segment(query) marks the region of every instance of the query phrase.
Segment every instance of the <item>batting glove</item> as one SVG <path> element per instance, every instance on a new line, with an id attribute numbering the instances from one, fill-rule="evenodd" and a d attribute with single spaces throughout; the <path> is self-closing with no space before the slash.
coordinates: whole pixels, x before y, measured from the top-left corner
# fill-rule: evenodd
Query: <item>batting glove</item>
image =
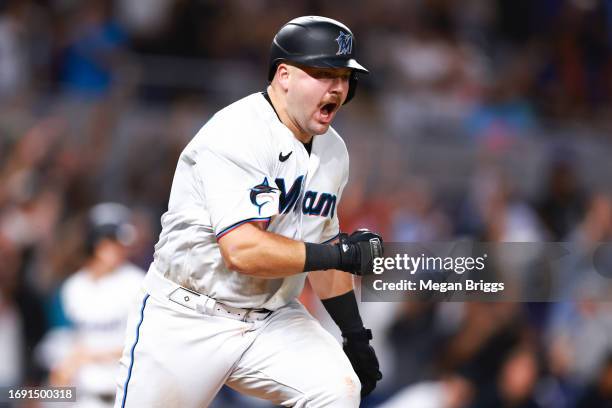
<path id="1" fill-rule="evenodd" d="M 358 229 L 349 236 L 346 233 L 340 234 L 339 241 L 336 245 L 339 247 L 342 267 L 341 269 L 357 275 L 368 275 L 373 273 L 373 262 L 374 258 L 383 256 L 383 240 L 380 235 L 366 229 Z"/>
<path id="2" fill-rule="evenodd" d="M 374 350 L 369 342 L 372 338 L 371 330 L 363 328 L 361 331 L 352 333 L 343 334 L 343 349 L 349 360 L 361 383 L 361 396 L 362 398 L 368 395 L 375 389 L 377 381 L 382 380 L 382 374 L 379 370 L 379 363 Z"/>

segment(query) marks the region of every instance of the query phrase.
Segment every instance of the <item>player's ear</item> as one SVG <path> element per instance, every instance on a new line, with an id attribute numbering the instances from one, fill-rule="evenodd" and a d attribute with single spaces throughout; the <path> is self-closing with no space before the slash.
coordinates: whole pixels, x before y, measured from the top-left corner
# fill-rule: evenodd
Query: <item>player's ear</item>
<path id="1" fill-rule="evenodd" d="M 283 91 L 287 92 L 289 85 L 289 80 L 291 73 L 291 66 L 284 63 L 280 63 L 277 68 L 275 77 L 281 86 Z"/>

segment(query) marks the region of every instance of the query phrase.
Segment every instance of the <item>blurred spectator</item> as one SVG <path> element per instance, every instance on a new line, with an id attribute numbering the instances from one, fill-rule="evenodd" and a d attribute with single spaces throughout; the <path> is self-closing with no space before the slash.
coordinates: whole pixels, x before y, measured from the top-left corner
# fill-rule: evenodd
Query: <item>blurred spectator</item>
<path id="1" fill-rule="evenodd" d="M 86 247 L 89 256 L 83 268 L 67 279 L 61 287 L 51 313 L 54 328 L 48 333 L 40 347 L 41 358 L 50 369 L 49 384 L 53 386 L 76 386 L 79 390 L 77 405 L 85 407 L 110 407 L 114 405 L 115 383 L 118 367 L 117 361 L 121 355 L 128 311 L 144 278 L 144 271 L 127 262 L 127 247 L 133 242 L 136 232 L 134 226 L 129 223 L 129 211 L 117 203 L 103 203 L 92 208 L 89 214 Z"/>
<path id="2" fill-rule="evenodd" d="M 7 1 L 3 8 L 0 3 L 0 102 L 4 99 L 15 96 L 19 92 L 23 92 L 28 78 L 27 45 L 24 38 L 26 29 L 24 25 L 24 14 L 27 7 L 27 2 Z"/>
<path id="3" fill-rule="evenodd" d="M 548 335 L 551 346 L 549 352 L 554 375 L 566 377 L 578 385 L 583 385 L 594 380 L 612 347 L 612 303 L 598 301 L 598 299 L 610 299 L 610 287 L 600 283 L 602 276 L 594 268 L 592 254 L 600 242 L 606 242 L 612 239 L 612 202 L 606 194 L 596 194 L 591 199 L 583 220 L 571 235 L 572 253 L 566 259 L 558 277 L 561 294 L 566 301 L 557 304 L 552 308 Z"/>
<path id="4" fill-rule="evenodd" d="M 612 240 L 612 199 L 605 193 L 595 192 L 589 200 L 586 211 L 582 220 L 567 237 L 571 254 L 566 257 L 558 275 L 558 289 L 563 299 L 593 300 L 602 298 L 607 299 L 610 294 L 604 292 L 609 288 L 598 281 L 603 277 L 610 277 L 603 271 L 598 271 L 595 267 L 593 256 L 595 250 L 603 243 Z"/>
<path id="5" fill-rule="evenodd" d="M 116 2 L 117 8 L 117 15 L 119 20 L 126 28 L 130 32 L 131 36 L 141 41 L 150 41 L 155 38 L 166 30 L 171 16 L 171 8 L 175 2 L 174 0 L 150 0 L 145 3 L 137 1 L 127 0 L 119 0 Z"/>
<path id="6" fill-rule="evenodd" d="M 496 164 L 487 163 L 488 156 L 481 166 L 475 172 L 471 181 L 469 194 L 464 203 L 458 224 L 460 233 L 478 237 L 483 241 L 496 242 L 533 242 L 542 240 L 544 236 L 539 220 L 535 212 L 518 193 L 513 185 L 514 180 Z"/>
<path id="7" fill-rule="evenodd" d="M 3 363 L 0 369 L 0 386 L 13 386 L 23 382 L 24 348 L 25 341 L 23 329 L 26 324 L 19 310 L 15 299 L 17 287 L 19 283 L 18 277 L 20 256 L 13 244 L 0 235 L 0 271 L 0 328 L 0 351 Z"/>
<path id="8" fill-rule="evenodd" d="M 14 386 L 22 384 L 36 385 L 42 378 L 43 372 L 33 357 L 33 351 L 35 346 L 41 339 L 47 329 L 47 323 L 45 319 L 41 299 L 38 293 L 31 289 L 23 279 L 23 266 L 22 261 L 25 254 L 21 247 L 8 239 L 0 233 L 0 354 L 3 362 L 0 372 L 0 384 L 4 386 Z"/>
<path id="9" fill-rule="evenodd" d="M 466 117 L 466 126 L 468 134 L 474 138 L 477 142 L 495 150 L 503 148 L 512 143 L 514 139 L 523 137 L 533 132 L 536 126 L 536 118 L 530 102 L 526 97 L 529 85 L 531 68 L 529 61 L 529 54 L 519 55 L 512 62 L 506 62 L 504 67 L 500 68 L 494 79 L 486 86 L 483 98 Z"/>
<path id="10" fill-rule="evenodd" d="M 456 370 L 472 382 L 480 394 L 493 387 L 497 375 L 500 371 L 506 358 L 513 349 L 524 343 L 529 341 L 529 330 L 517 304 L 509 303 L 466 303 L 462 322 L 457 331 L 446 339 L 444 349 L 438 355 L 438 363 L 443 371 Z M 477 400 L 482 395 L 476 395 Z"/>
<path id="11" fill-rule="evenodd" d="M 415 131 L 422 131 L 428 128 L 439 119 L 458 119 L 463 115 L 466 109 L 478 96 L 481 78 L 484 74 L 483 58 L 477 49 L 459 40 L 451 10 L 450 2 L 439 2 L 431 1 L 428 6 L 415 10 L 415 15 L 405 23 L 406 30 L 387 38 L 381 38 L 377 41 L 388 43 L 377 60 L 389 63 L 392 74 L 386 81 L 388 90 L 383 99 L 384 112 L 393 129 L 401 135 L 405 135 Z"/>
<path id="12" fill-rule="evenodd" d="M 585 247 L 589 248 L 598 243 L 607 241 L 612 238 L 612 199 L 610 195 L 604 192 L 596 192 L 590 197 L 584 217 L 569 236 L 569 240 L 578 242 Z"/>
<path id="13" fill-rule="evenodd" d="M 593 250 L 599 246 L 600 241 L 608 241 L 612 235 L 612 208 L 608 198 L 601 194 L 596 194 L 591 199 L 584 217 L 569 237 L 569 253 L 564 258 L 562 265 L 554 274 L 559 299 L 564 301 L 551 305 L 549 321 L 543 339 L 547 347 L 546 351 L 549 364 L 550 375 L 547 380 L 549 390 L 547 399 L 562 407 L 574 407 L 578 396 L 585 385 L 594 381 L 606 356 L 612 348 L 611 337 L 610 304 L 595 299 L 609 299 L 611 294 L 609 285 L 593 266 Z"/>
<path id="14" fill-rule="evenodd" d="M 416 180 L 412 183 L 407 183 L 396 191 L 393 201 L 395 207 L 392 212 L 391 219 L 392 230 L 390 240 L 397 242 L 411 242 L 444 241 L 449 239 L 452 227 L 451 222 L 446 215 L 437 205 L 427 184 L 422 180 Z"/>
<path id="15" fill-rule="evenodd" d="M 399 392 L 390 399 L 382 404 L 377 406 L 379 408 L 403 408 L 408 407 L 431 408 L 464 408 L 469 407 L 473 397 L 473 388 L 469 381 L 457 375 L 448 375 L 437 381 L 424 381 L 407 387 Z"/>
<path id="16" fill-rule="evenodd" d="M 436 315 L 437 307 L 436 303 L 418 302 L 409 302 L 400 306 L 395 320 L 388 330 L 389 345 L 392 347 L 394 358 L 391 375 L 394 380 L 392 389 L 398 389 L 407 385 L 434 378 L 435 370 L 435 360 L 445 334 Z"/>
<path id="17" fill-rule="evenodd" d="M 612 407 L 612 354 L 610 354 L 603 364 L 599 377 L 590 385 L 586 388 L 578 402 L 575 408 L 589 408 L 593 407 L 606 408 Z"/>
<path id="18" fill-rule="evenodd" d="M 533 349 L 527 348 L 517 348 L 510 353 L 503 364 L 497 378 L 497 382 L 493 387 L 479 388 L 479 396 L 476 401 L 472 406 L 475 408 L 499 407 L 504 408 L 537 408 L 542 406 L 537 401 L 535 393 L 537 383 L 540 372 L 536 354 Z"/>
<path id="19" fill-rule="evenodd" d="M 600 303 L 584 300 L 579 300 L 575 302 L 566 302 L 558 304 L 554 307 L 550 331 L 547 337 L 549 343 L 548 356 L 553 377 L 559 385 L 562 399 L 568 401 L 568 406 L 575 406 L 575 400 L 582 390 L 590 384 L 597 382 L 597 377 L 606 364 L 606 357 L 610 351 L 611 347 L 609 339 L 611 335 L 609 315 L 612 309 L 609 303 Z"/>
<path id="20" fill-rule="evenodd" d="M 580 182 L 576 173 L 576 165 L 571 159 L 563 157 L 559 157 L 553 159 L 549 167 L 546 183 L 543 187 L 543 195 L 537 206 L 537 210 L 544 224 L 550 233 L 553 240 L 560 241 L 566 238 L 572 229 L 581 219 L 584 213 L 586 204 L 586 193 L 582 190 Z"/>
<path id="21" fill-rule="evenodd" d="M 389 196 L 374 194 L 368 194 L 365 184 L 363 180 L 356 180 L 354 184 L 347 186 L 343 194 L 339 211 L 340 222 L 342 231 L 351 230 L 358 228 L 367 228 L 376 231 L 382 231 L 381 234 L 387 234 L 390 227 L 389 220 L 391 202 Z"/>
<path id="22" fill-rule="evenodd" d="M 112 3 L 105 0 L 95 0 L 77 4 L 74 13 L 63 56 L 61 75 L 61 79 L 66 91 L 84 96 L 97 97 L 107 95 L 117 77 L 117 70 L 121 51 L 126 43 L 126 35 L 117 22 L 112 19 L 111 8 Z"/>
<path id="23" fill-rule="evenodd" d="M 556 2 L 558 6 L 549 22 L 548 31 L 542 31 L 540 39 L 542 45 L 540 48 L 544 58 L 537 85 L 537 99 L 544 113 L 553 117 L 565 119 L 569 117 L 588 119 L 596 119 L 607 115 L 611 100 L 612 92 L 609 73 L 612 60 L 612 43 L 610 17 L 610 3 L 606 1 L 568 1 Z"/>

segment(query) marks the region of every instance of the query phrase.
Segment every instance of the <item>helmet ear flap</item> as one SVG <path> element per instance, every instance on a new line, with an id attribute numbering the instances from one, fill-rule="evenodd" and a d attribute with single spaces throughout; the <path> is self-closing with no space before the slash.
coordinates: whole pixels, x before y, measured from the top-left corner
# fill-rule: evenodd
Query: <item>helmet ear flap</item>
<path id="1" fill-rule="evenodd" d="M 343 103 L 343 105 L 348 103 L 355 95 L 358 81 L 358 77 L 357 73 L 354 69 L 351 73 L 349 80 L 349 88 L 346 99 Z"/>

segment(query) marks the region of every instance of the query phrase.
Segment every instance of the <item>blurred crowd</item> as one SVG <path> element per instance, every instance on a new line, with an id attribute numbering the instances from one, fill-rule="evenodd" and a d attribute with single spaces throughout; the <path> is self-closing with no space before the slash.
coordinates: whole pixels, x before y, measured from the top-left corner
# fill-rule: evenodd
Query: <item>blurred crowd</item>
<path id="1" fill-rule="evenodd" d="M 145 271 L 150 264 L 178 155 L 185 144 L 217 109 L 247 94 L 265 89 L 269 41 L 282 24 L 298 15 L 317 14 L 342 20 L 355 32 L 358 57 L 373 74 L 360 79 L 358 95 L 339 115 L 336 127 L 347 142 L 351 158 L 351 178 L 338 209 L 343 230 L 365 227 L 378 231 L 390 242 L 449 241 L 465 237 L 488 242 L 567 241 L 586 249 L 612 239 L 611 162 L 612 140 L 612 0 L 437 0 L 332 2 L 315 1 L 95 0 L 88 1 L 0 0 L 0 356 L 0 385 L 47 384 L 51 368 L 41 359 L 40 344 L 59 322 L 52 305 L 66 280 L 84 266 L 89 258 L 84 237 L 89 209 L 109 200 L 129 206 L 136 233 L 124 257 Z M 394 407 L 609 407 L 612 400 L 612 304 L 579 297 L 560 303 L 362 303 L 364 321 L 373 328 L 385 378 L 366 405 Z M 307 288 L 301 299 L 323 322 L 328 319 Z M 570 267 L 576 274 L 593 266 L 576 256 Z M 235 395 L 223 391 L 218 406 L 237 404 Z"/>

